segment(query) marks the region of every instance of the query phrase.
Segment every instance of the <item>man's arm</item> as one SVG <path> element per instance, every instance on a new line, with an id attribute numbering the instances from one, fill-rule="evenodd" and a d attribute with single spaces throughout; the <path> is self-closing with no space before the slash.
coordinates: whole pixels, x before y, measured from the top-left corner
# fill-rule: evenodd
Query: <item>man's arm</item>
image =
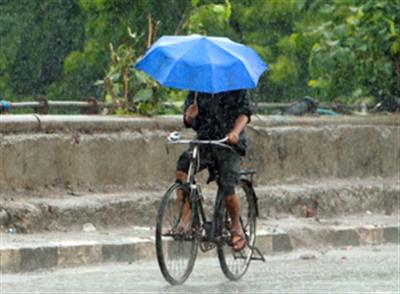
<path id="1" fill-rule="evenodd" d="M 186 127 L 193 127 L 193 121 L 198 114 L 198 107 L 196 102 L 195 101 L 195 93 L 191 91 L 185 101 L 184 106 L 184 111 L 183 120 Z"/>
<path id="2" fill-rule="evenodd" d="M 242 90 L 239 95 L 237 104 L 239 115 L 235 122 L 235 124 L 233 129 L 228 135 L 228 141 L 232 144 L 237 144 L 239 141 L 239 136 L 241 132 L 245 129 L 246 125 L 250 122 L 252 113 L 250 106 L 250 99 L 248 91 L 244 90 Z"/>
<path id="3" fill-rule="evenodd" d="M 237 144 L 239 141 L 239 134 L 243 131 L 249 120 L 248 116 L 244 114 L 242 114 L 236 119 L 234 128 L 233 129 L 228 135 L 228 141 L 233 144 Z"/>
<path id="4" fill-rule="evenodd" d="M 198 114 L 198 108 L 197 104 L 191 104 L 187 109 L 184 115 L 184 119 L 185 123 L 189 126 L 192 126 L 193 121 Z"/>

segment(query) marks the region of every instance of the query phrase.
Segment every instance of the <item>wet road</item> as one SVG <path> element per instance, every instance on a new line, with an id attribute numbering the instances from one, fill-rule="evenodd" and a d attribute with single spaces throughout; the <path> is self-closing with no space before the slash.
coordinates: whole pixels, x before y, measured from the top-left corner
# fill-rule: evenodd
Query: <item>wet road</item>
<path id="1" fill-rule="evenodd" d="M 163 279 L 155 261 L 149 262 L 138 262 L 131 264 L 104 264 L 97 266 L 92 266 L 38 271 L 33 273 L 17 274 L 1 274 L 1 293 L 128 293 L 148 292 L 157 293 L 307 293 L 400 293 L 400 253 L 398 245 L 385 245 L 374 247 L 359 247 L 320 251 L 297 251 L 287 254 L 267 256 L 267 263 L 256 262 L 252 263 L 246 276 L 240 282 L 231 282 L 225 279 L 220 269 L 216 258 L 203 258 L 198 260 L 191 277 L 181 286 L 169 286 Z"/>

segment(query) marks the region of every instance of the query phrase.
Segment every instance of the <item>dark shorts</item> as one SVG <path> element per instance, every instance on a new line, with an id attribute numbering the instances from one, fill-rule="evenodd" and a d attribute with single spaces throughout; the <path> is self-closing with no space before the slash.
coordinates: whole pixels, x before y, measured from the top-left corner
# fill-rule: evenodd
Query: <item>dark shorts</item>
<path id="1" fill-rule="evenodd" d="M 199 171 L 203 170 L 211 164 L 219 176 L 218 185 L 223 192 L 225 196 L 235 194 L 235 186 L 239 180 L 240 164 L 240 155 L 236 152 L 225 148 L 217 147 L 208 147 L 206 148 L 200 148 L 200 166 Z M 181 171 L 188 173 L 190 162 L 190 154 L 191 150 L 190 149 L 183 152 L 178 160 L 177 165 L 177 171 Z"/>

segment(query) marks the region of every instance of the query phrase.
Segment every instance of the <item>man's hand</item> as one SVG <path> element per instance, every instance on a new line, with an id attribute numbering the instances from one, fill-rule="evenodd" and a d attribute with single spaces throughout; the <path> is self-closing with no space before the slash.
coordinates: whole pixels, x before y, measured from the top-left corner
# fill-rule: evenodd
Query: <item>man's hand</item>
<path id="1" fill-rule="evenodd" d="M 247 116 L 242 114 L 236 120 L 234 129 L 228 134 L 228 142 L 232 144 L 237 144 L 239 141 L 239 135 L 244 129 L 249 120 Z"/>
<path id="2" fill-rule="evenodd" d="M 232 144 L 237 144 L 239 141 L 239 133 L 238 133 L 235 131 L 231 131 L 228 135 L 228 142 Z"/>
<path id="3" fill-rule="evenodd" d="M 197 116 L 199 112 L 197 104 L 191 104 L 187 109 L 185 113 L 185 119 L 188 124 L 191 125 L 194 118 Z"/>

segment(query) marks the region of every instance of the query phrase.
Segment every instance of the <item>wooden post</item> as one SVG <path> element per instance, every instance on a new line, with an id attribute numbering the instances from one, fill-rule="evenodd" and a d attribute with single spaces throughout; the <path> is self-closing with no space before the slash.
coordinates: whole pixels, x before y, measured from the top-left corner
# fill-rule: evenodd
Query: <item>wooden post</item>
<path id="1" fill-rule="evenodd" d="M 152 41 L 152 36 L 153 32 L 152 25 L 152 18 L 150 13 L 148 16 L 148 33 L 147 44 L 147 48 L 150 48 Z"/>

